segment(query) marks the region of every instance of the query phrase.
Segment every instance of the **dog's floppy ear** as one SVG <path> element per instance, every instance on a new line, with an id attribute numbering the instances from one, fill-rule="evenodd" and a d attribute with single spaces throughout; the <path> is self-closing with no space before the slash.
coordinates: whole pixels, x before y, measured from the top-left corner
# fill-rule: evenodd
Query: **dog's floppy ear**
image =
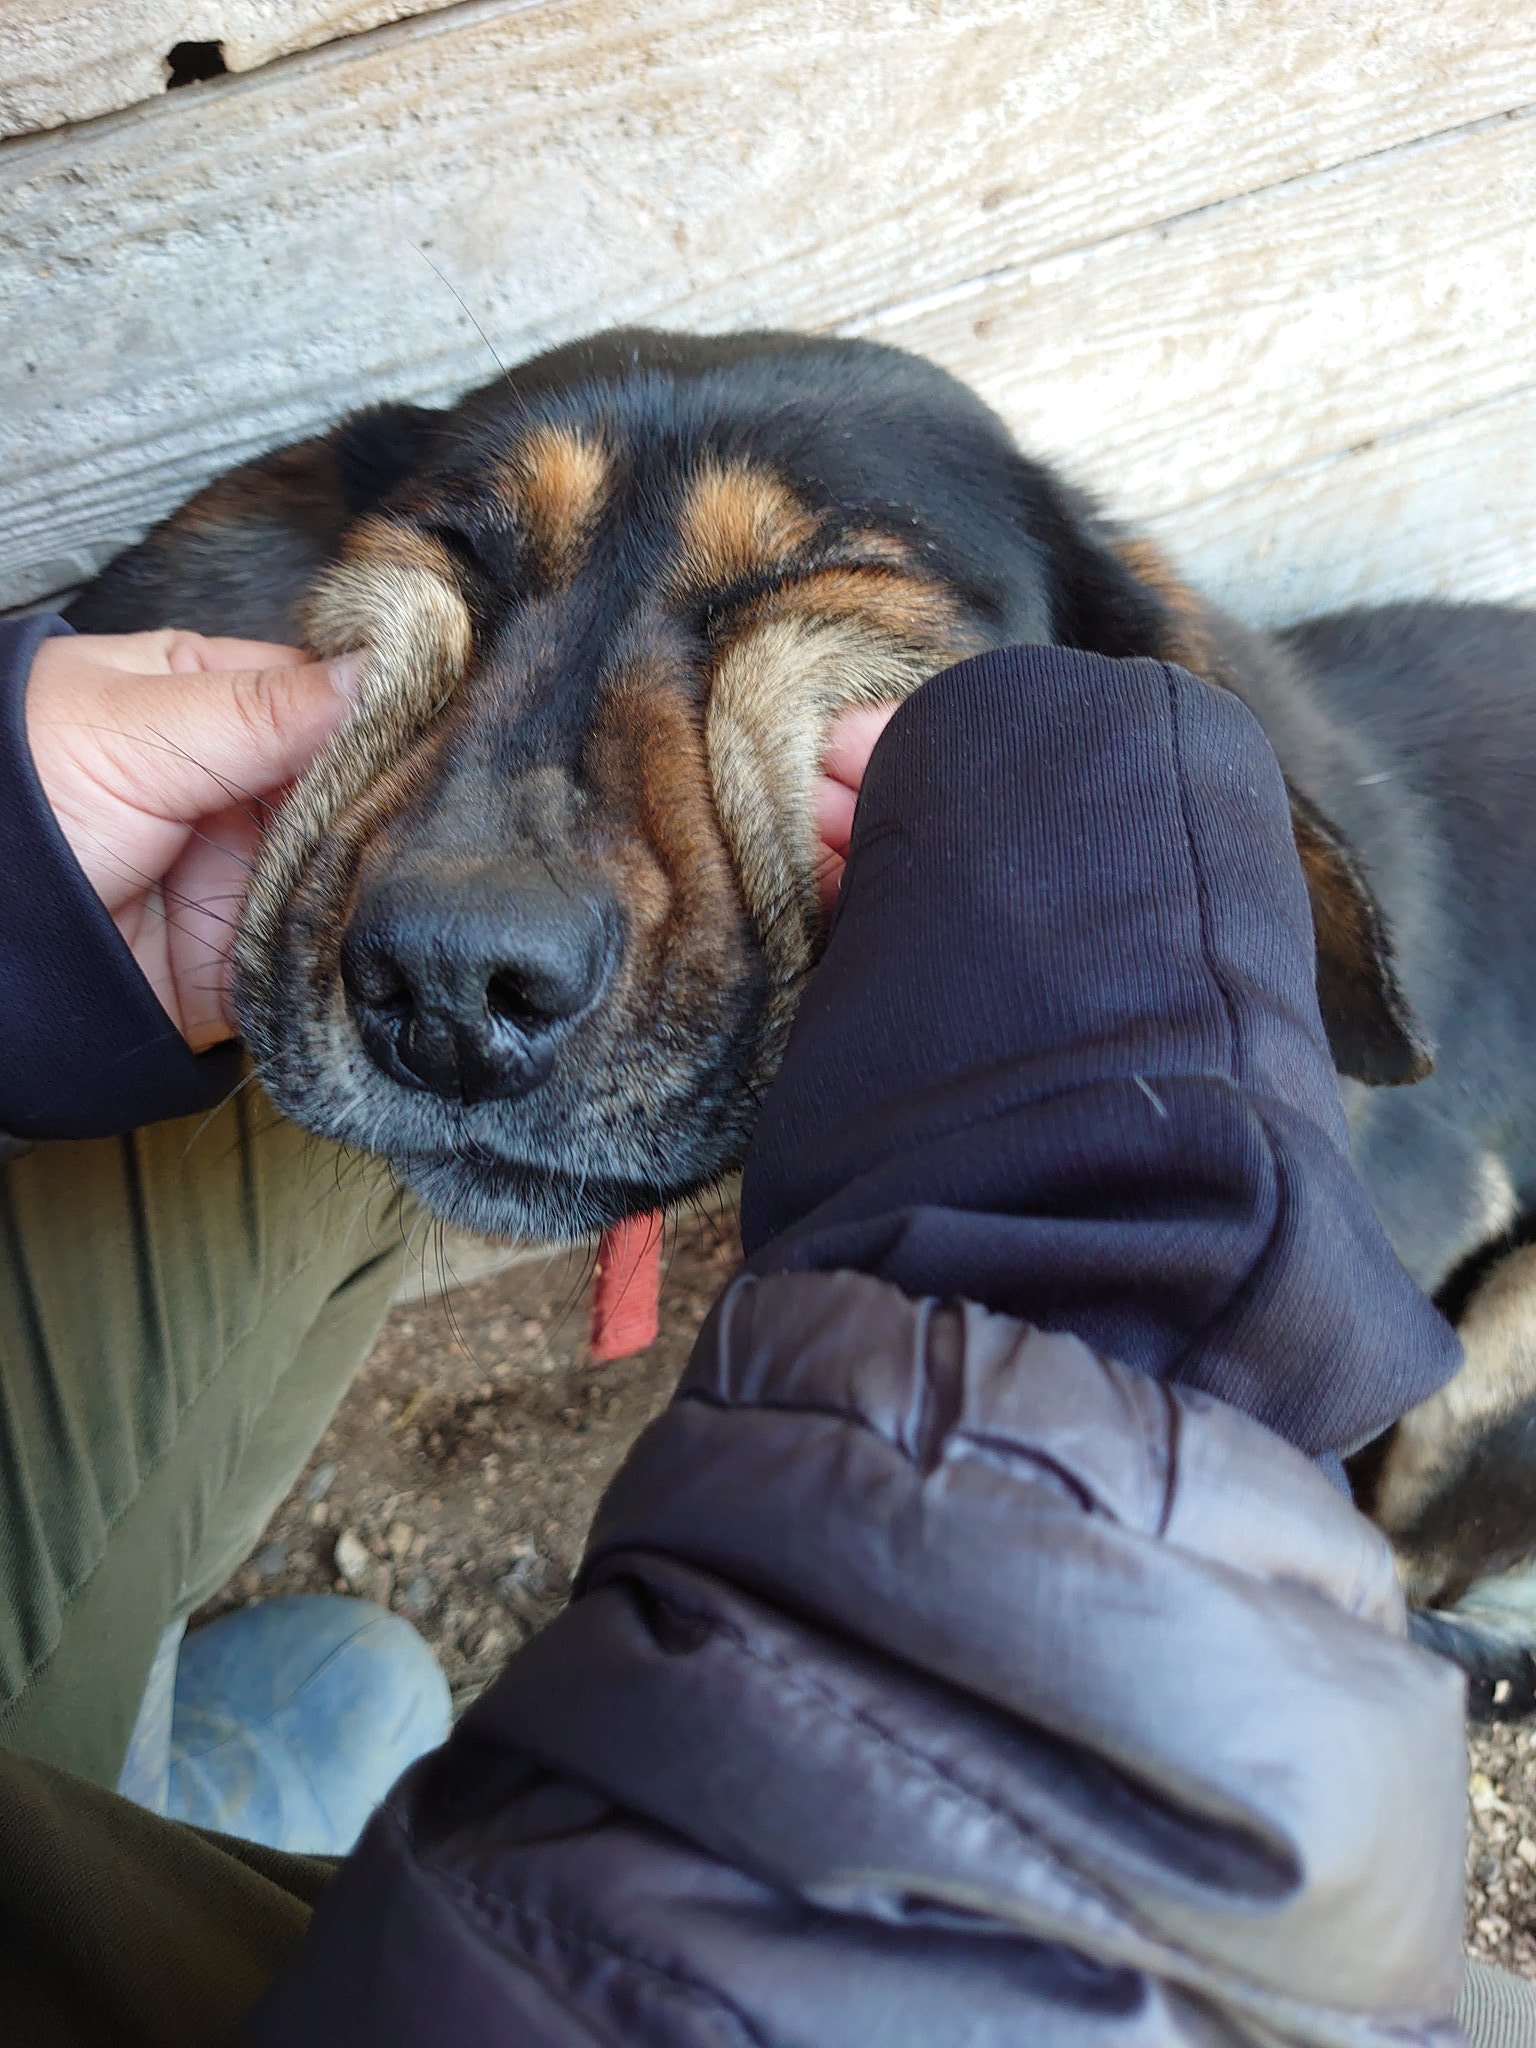
<path id="1" fill-rule="evenodd" d="M 1433 1059 L 1397 977 L 1393 952 L 1382 909 L 1347 842 L 1288 778 L 1292 826 L 1311 902 L 1317 949 L 1317 985 L 1320 1008 L 1335 1065 L 1346 1076 L 1375 1085 L 1400 1085 L 1422 1080 L 1433 1070 Z"/>
<path id="2" fill-rule="evenodd" d="M 1054 501 L 1045 535 L 1053 568 L 1053 626 L 1060 643 L 1118 656 L 1142 654 L 1173 662 L 1250 701 L 1244 686 L 1242 650 L 1250 637 L 1228 629 L 1177 576 L 1155 545 L 1115 534 L 1083 499 L 1063 488 Z M 1293 830 L 1310 898 L 1316 939 L 1318 1000 L 1334 1063 L 1342 1075 L 1376 1085 L 1408 1084 L 1428 1076 L 1434 1063 L 1399 981 L 1385 916 L 1352 848 L 1311 799 L 1286 776 Z"/>
<path id="3" fill-rule="evenodd" d="M 423 459 L 438 413 L 407 405 L 383 405 L 358 413 L 324 435 L 266 454 L 214 480 L 137 544 L 116 557 L 67 609 L 70 622 L 82 632 L 126 632 L 171 626 L 208 633 L 283 641 L 298 638 L 300 602 L 319 570 L 333 557 L 347 522 L 379 500 Z"/>

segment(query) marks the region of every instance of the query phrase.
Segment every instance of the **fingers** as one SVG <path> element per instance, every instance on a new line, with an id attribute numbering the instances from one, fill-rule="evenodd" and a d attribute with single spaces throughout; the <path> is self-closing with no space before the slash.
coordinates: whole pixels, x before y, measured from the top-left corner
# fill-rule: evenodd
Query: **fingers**
<path id="1" fill-rule="evenodd" d="M 166 921 L 166 956 L 171 999 L 165 1002 L 193 1049 L 200 1051 L 234 1035 L 231 950 L 260 836 L 258 827 L 246 811 L 232 808 L 201 823 L 163 883 Z"/>
<path id="2" fill-rule="evenodd" d="M 76 636 L 66 644 L 74 654 L 99 666 L 140 675 L 303 667 L 309 659 L 302 650 L 279 643 L 202 635 L 171 629 L 133 634 Z"/>
<path id="3" fill-rule="evenodd" d="M 144 682 L 133 691 L 132 705 L 145 736 L 165 735 L 176 745 L 142 764 L 145 797 L 158 790 L 163 815 L 191 819 L 223 806 L 231 792 L 265 794 L 300 776 L 346 714 L 356 683 L 357 659 L 345 656 L 338 662 L 231 669 L 219 667 Z"/>
<path id="4" fill-rule="evenodd" d="M 822 846 L 845 859 L 851 840 L 852 829 L 857 803 L 857 790 L 823 775 L 815 785 L 812 795 L 813 820 L 818 841 Z"/>
<path id="5" fill-rule="evenodd" d="M 123 636 L 60 636 L 45 641 L 35 657 L 26 698 L 27 735 L 35 771 L 65 840 L 169 1014 L 197 1049 L 230 1035 L 229 960 L 269 794 L 276 795 L 302 774 L 343 719 L 358 688 L 361 656 L 317 663 L 280 644 L 165 632 Z"/>
<path id="6" fill-rule="evenodd" d="M 149 816 L 187 823 L 226 807 L 234 797 L 264 796 L 300 776 L 346 714 L 356 683 L 358 660 L 232 668 L 221 665 L 226 651 L 269 653 L 260 643 L 202 642 L 194 649 L 200 666 L 173 670 L 94 668 L 82 682 L 37 704 L 36 719 L 66 739 L 76 774 L 95 775 L 101 795 Z M 164 660 L 186 658 L 176 647 L 161 647 Z"/>
<path id="7" fill-rule="evenodd" d="M 812 791 L 812 814 L 817 844 L 814 865 L 816 882 L 823 911 L 829 915 L 835 904 L 851 840 L 859 790 L 874 747 L 897 706 L 859 707 L 840 715 L 829 731 L 822 772 Z"/>
<path id="8" fill-rule="evenodd" d="M 857 794 L 875 744 L 898 707 L 894 703 L 872 707 L 858 707 L 840 714 L 830 729 L 823 764 L 823 775 Z"/>

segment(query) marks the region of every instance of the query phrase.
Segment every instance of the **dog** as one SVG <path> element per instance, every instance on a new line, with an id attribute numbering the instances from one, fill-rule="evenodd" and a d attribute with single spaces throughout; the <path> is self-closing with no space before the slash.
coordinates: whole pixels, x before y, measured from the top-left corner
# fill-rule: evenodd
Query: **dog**
<path id="1" fill-rule="evenodd" d="M 543 353 L 443 411 L 387 404 L 221 477 L 108 567 L 69 614 L 79 630 L 124 631 L 166 625 L 369 651 L 357 710 L 272 823 L 252 885 L 237 952 L 236 1001 L 244 1038 L 277 1105 L 314 1133 L 380 1154 L 437 1215 L 492 1237 L 568 1238 L 680 1201 L 737 1165 L 821 938 L 808 798 L 828 722 L 849 705 L 892 701 L 961 657 L 1017 641 L 1168 660 L 1237 693 L 1261 719 L 1283 767 L 1315 924 L 1319 1003 L 1347 1106 L 1354 1159 L 1404 1264 L 1459 1322 L 1467 1364 L 1448 1388 L 1356 1461 L 1358 1495 L 1393 1539 L 1424 1638 L 1464 1663 L 1481 1704 L 1521 1710 L 1536 1701 L 1536 1630 L 1519 1606 L 1449 1604 L 1536 1554 L 1536 1098 L 1526 1034 L 1536 1004 L 1536 844 L 1536 615 L 1487 605 L 1392 605 L 1257 634 L 1203 603 L 1153 546 L 1114 527 L 1084 495 L 1023 453 L 976 395 L 931 363 L 870 343 L 772 333 L 703 338 L 625 329 Z"/>

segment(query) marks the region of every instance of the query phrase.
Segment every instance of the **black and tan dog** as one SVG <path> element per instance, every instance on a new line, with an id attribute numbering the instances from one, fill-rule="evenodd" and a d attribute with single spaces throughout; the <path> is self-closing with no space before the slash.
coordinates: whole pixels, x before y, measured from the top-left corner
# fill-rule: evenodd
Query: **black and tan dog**
<path id="1" fill-rule="evenodd" d="M 1360 1478 L 1420 1600 L 1442 1600 L 1536 1552 L 1536 1249 L 1522 1246 L 1536 1208 L 1536 1079 L 1527 1038 L 1536 992 L 1536 619 L 1497 607 L 1397 606 L 1258 637 L 1218 615 L 1013 442 L 975 397 L 932 365 L 871 345 L 769 334 L 710 340 L 623 331 L 546 354 L 443 412 L 388 406 L 220 479 L 106 571 L 71 614 L 82 630 L 180 626 L 371 649 L 358 711 L 276 820 L 262 860 L 239 949 L 239 1014 L 271 1095 L 305 1127 L 386 1156 L 432 1210 L 492 1236 L 569 1236 L 675 1201 L 736 1163 L 820 936 L 807 801 L 824 727 L 847 704 L 892 699 L 964 653 L 1019 640 L 1171 659 L 1240 693 L 1262 719 L 1285 769 L 1316 922 L 1320 1002 L 1348 1099 L 1357 1162 L 1407 1267 L 1458 1314 L 1469 1354 L 1463 1375 L 1367 1459 Z M 1462 1617 L 1426 1624 L 1469 1667 L 1529 1693 L 1524 1626 Z"/>

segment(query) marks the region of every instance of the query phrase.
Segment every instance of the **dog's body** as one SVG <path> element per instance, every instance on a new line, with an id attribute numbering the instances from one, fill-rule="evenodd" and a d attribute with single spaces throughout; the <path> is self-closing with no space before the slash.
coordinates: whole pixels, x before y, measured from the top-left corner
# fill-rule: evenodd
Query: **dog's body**
<path id="1" fill-rule="evenodd" d="M 238 964 L 242 1024 L 276 1101 L 312 1129 L 386 1154 L 431 1207 L 492 1234 L 577 1232 L 679 1198 L 735 1164 L 820 936 L 806 803 L 826 723 L 850 702 L 890 700 L 962 655 L 1018 640 L 1172 659 L 1240 693 L 1263 721 L 1285 770 L 1318 931 L 1320 1001 L 1347 1095 L 1357 1163 L 1407 1267 L 1463 1316 L 1467 1370 L 1372 1456 L 1361 1477 L 1421 1596 L 1443 1597 L 1536 1551 L 1536 1265 L 1520 1247 L 1536 1210 L 1536 1095 L 1523 1034 L 1536 1009 L 1536 896 L 1502 878 L 1536 873 L 1536 818 L 1526 796 L 1536 754 L 1536 618 L 1499 607 L 1398 606 L 1257 636 L 1218 616 L 1013 443 L 974 397 L 926 363 L 865 345 L 760 335 L 713 341 L 622 332 L 540 357 L 442 415 L 389 407 L 220 480 L 108 569 L 73 609 L 82 630 L 185 627 L 372 649 L 359 713 L 276 822 L 253 892 Z M 1451 1647 L 1491 1678 L 1531 1668 L 1450 1624 Z"/>

